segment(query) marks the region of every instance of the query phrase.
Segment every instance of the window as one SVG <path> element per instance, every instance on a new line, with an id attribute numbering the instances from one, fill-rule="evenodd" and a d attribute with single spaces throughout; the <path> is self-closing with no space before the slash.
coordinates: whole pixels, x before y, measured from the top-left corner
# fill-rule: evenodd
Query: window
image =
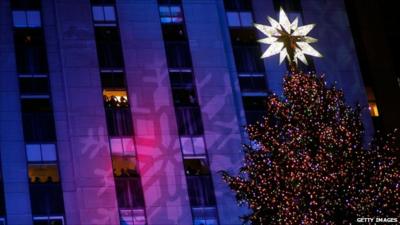
<path id="1" fill-rule="evenodd" d="M 105 89 L 103 92 L 105 108 L 106 112 L 106 116 L 108 131 L 109 136 L 129 136 L 133 135 L 132 122 L 131 114 L 130 110 L 126 91 L 122 90 L 109 90 Z"/>
<path id="2" fill-rule="evenodd" d="M 184 159 L 184 165 L 187 176 L 188 189 L 190 201 L 192 207 L 215 206 L 215 199 L 212 181 L 208 167 L 208 165 L 205 159 Z"/>
<path id="3" fill-rule="evenodd" d="M 195 136 L 202 135 L 204 131 L 203 132 L 203 127 L 202 123 L 201 114 L 199 107 L 176 107 L 176 114 L 178 127 L 178 131 L 180 135 Z"/>
<path id="4" fill-rule="evenodd" d="M 374 93 L 371 87 L 366 87 L 367 94 L 369 107 L 371 117 L 379 117 L 379 112 Z"/>
<path id="5" fill-rule="evenodd" d="M 144 208 L 144 202 L 142 189 L 139 177 L 116 177 L 115 180 L 118 204 L 119 208 L 124 209 Z"/>
<path id="6" fill-rule="evenodd" d="M 281 6 L 286 12 L 300 12 L 301 10 L 301 4 L 300 0 L 273 0 L 275 10 L 278 12 Z"/>
<path id="7" fill-rule="evenodd" d="M 28 162 L 41 162 L 56 161 L 57 159 L 56 148 L 55 144 L 26 144 L 26 146 L 27 158 Z"/>
<path id="8" fill-rule="evenodd" d="M 169 74 L 172 87 L 177 89 L 181 88 L 186 89 L 190 89 L 194 88 L 194 84 L 193 77 L 192 73 L 189 71 L 170 71 Z"/>
<path id="9" fill-rule="evenodd" d="M 19 78 L 19 86 L 21 95 L 47 95 L 49 94 L 49 90 L 48 79 L 47 75 L 20 75 Z"/>
<path id="10" fill-rule="evenodd" d="M 29 179 L 31 184 L 44 184 L 48 183 L 52 184 L 61 182 L 60 181 L 57 165 L 55 164 L 30 164 L 28 165 L 29 173 Z"/>
<path id="11" fill-rule="evenodd" d="M 174 87 L 172 90 L 173 98 L 175 106 L 196 106 L 198 105 L 195 90 L 192 86 L 192 88 L 178 88 Z"/>
<path id="12" fill-rule="evenodd" d="M 120 223 L 124 225 L 146 225 L 146 222 L 144 209 L 120 209 Z"/>
<path id="13" fill-rule="evenodd" d="M 21 11 L 17 10 L 19 11 L 14 11 L 12 12 L 13 16 L 13 19 L 14 27 L 19 28 L 37 28 L 41 27 L 41 24 L 40 11 L 36 10 Z"/>
<path id="14" fill-rule="evenodd" d="M 91 2 L 90 0 L 91 4 L 98 5 L 113 4 L 115 4 L 115 0 L 91 0 Z"/>
<path id="15" fill-rule="evenodd" d="M 113 155 L 132 156 L 136 155 L 135 154 L 135 145 L 133 140 L 131 137 L 125 138 L 116 137 L 112 137 L 111 139 L 110 137 L 111 152 L 112 150 Z"/>
<path id="16" fill-rule="evenodd" d="M 260 73 L 264 72 L 264 67 L 263 62 L 260 58 L 260 53 L 261 53 L 260 49 L 258 45 L 254 45 L 252 46 L 233 46 L 233 48 L 235 60 L 237 71 L 240 73 Z"/>
<path id="17" fill-rule="evenodd" d="M 162 5 L 175 4 L 181 4 L 181 0 L 158 0 L 158 3 Z"/>
<path id="18" fill-rule="evenodd" d="M 243 103 L 246 116 L 246 119 L 248 124 L 252 124 L 256 122 L 256 121 L 260 121 L 265 114 L 266 106 L 266 96 L 244 96 L 243 99 Z"/>
<path id="19" fill-rule="evenodd" d="M 265 78 L 263 74 L 239 74 L 239 79 L 240 87 L 242 92 L 251 91 L 266 91 L 266 83 Z"/>
<path id="20" fill-rule="evenodd" d="M 44 74 L 48 72 L 47 65 L 47 54 L 43 34 L 41 30 L 27 29 L 19 29 L 14 31 L 14 40 L 15 42 L 16 54 L 17 72 L 20 74 Z"/>
<path id="21" fill-rule="evenodd" d="M 136 167 L 136 161 L 135 157 L 117 155 L 113 155 L 112 157 L 112 161 L 114 173 L 115 178 L 116 177 L 137 177 L 138 173 Z"/>
<path id="22" fill-rule="evenodd" d="M 63 199 L 63 195 L 60 182 L 57 165 L 55 164 L 28 164 L 28 170 L 30 185 L 30 192 L 32 208 L 32 214 L 36 215 L 40 215 L 61 214 L 64 212 Z"/>
<path id="23" fill-rule="evenodd" d="M 231 29 L 230 31 L 233 47 L 234 56 L 235 58 L 236 68 L 239 73 L 264 73 L 264 67 L 263 60 L 260 58 L 261 52 L 260 48 L 257 42 L 256 34 L 253 29 Z"/>
<path id="24" fill-rule="evenodd" d="M 187 42 L 179 41 L 181 42 L 166 41 L 165 43 L 165 47 L 167 56 L 168 66 L 170 68 L 188 68 L 192 67 L 192 63 L 191 58 L 189 46 Z"/>
<path id="25" fill-rule="evenodd" d="M 103 92 L 104 102 L 107 108 L 128 108 L 129 106 L 127 95 L 127 92 L 123 89 L 118 90 L 108 89 L 104 89 Z"/>
<path id="26" fill-rule="evenodd" d="M 92 6 L 92 8 L 93 20 L 96 22 L 116 22 L 116 17 L 115 10 L 114 6 L 110 5 L 108 6 Z"/>
<path id="27" fill-rule="evenodd" d="M 251 11 L 252 9 L 251 0 L 224 0 L 225 9 L 228 11 Z"/>
<path id="28" fill-rule="evenodd" d="M 194 224 L 195 225 L 218 225 L 217 212 L 215 207 L 197 207 L 192 209 Z"/>
<path id="29" fill-rule="evenodd" d="M 10 1 L 11 5 L 11 8 L 14 9 L 40 9 L 41 6 L 40 1 L 41 0 L 12 0 Z"/>
<path id="30" fill-rule="evenodd" d="M 118 29 L 114 27 L 96 27 L 95 30 L 97 50 L 99 64 L 101 68 L 119 68 L 123 67 L 123 57 L 120 40 L 120 37 Z"/>
<path id="31" fill-rule="evenodd" d="M 106 108 L 106 116 L 108 131 L 109 136 L 131 136 L 133 135 L 132 124 L 131 113 L 129 108 Z"/>
<path id="32" fill-rule="evenodd" d="M 33 220 L 33 225 L 64 225 L 64 218 L 61 216 L 49 216 L 51 217 L 46 216 L 43 216 L 39 217 L 34 217 Z"/>
<path id="33" fill-rule="evenodd" d="M 125 87 L 125 83 L 124 74 L 123 72 L 102 72 L 101 75 L 101 83 L 103 88 L 112 89 L 121 89 Z"/>
<path id="34" fill-rule="evenodd" d="M 51 107 L 49 99 L 21 99 L 22 113 L 23 128 L 25 140 L 27 142 L 52 142 L 56 140 L 54 120 Z"/>
<path id="35" fill-rule="evenodd" d="M 161 23 L 164 24 L 176 24 L 181 23 L 183 22 L 183 18 L 182 11 L 180 5 L 160 5 L 159 8 Z"/>
<path id="36" fill-rule="evenodd" d="M 190 156 L 205 155 L 205 145 L 203 136 L 197 136 L 191 137 L 181 136 L 180 139 L 181 146 L 182 148 L 182 152 L 184 156 Z"/>
<path id="37" fill-rule="evenodd" d="M 162 27 L 163 37 L 165 41 L 173 41 L 171 42 L 178 41 L 186 41 L 187 39 L 185 30 L 183 24 L 164 24 Z"/>
<path id="38" fill-rule="evenodd" d="M 251 12 L 227 12 L 228 25 L 231 27 L 252 27 L 253 25 L 253 20 Z"/>
<path id="39" fill-rule="evenodd" d="M 30 184 L 30 194 L 32 209 L 32 215 L 55 215 L 64 214 L 63 198 L 62 194 L 63 195 L 60 184 Z M 59 222 L 59 220 L 54 220 Z M 53 225 L 52 223 L 49 224 Z M 40 224 L 42 223 L 37 223 Z M 46 224 L 48 223 L 43 223 Z"/>

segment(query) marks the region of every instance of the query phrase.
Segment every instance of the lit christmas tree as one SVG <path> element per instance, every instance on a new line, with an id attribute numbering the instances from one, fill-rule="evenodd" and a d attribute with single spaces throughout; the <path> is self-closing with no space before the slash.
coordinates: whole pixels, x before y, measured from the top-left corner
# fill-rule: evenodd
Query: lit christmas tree
<path id="1" fill-rule="evenodd" d="M 251 210 L 251 214 L 242 216 L 244 220 L 254 225 L 279 224 L 344 224 L 355 223 L 359 217 L 397 218 L 400 214 L 400 133 L 396 129 L 392 134 L 376 138 L 365 150 L 363 146 L 364 129 L 360 117 L 361 107 L 352 108 L 345 103 L 342 91 L 326 85 L 325 79 L 314 74 L 307 74 L 296 72 L 294 58 L 303 58 L 293 49 L 284 54 L 293 65 L 293 71 L 284 78 L 284 93 L 282 98 L 272 95 L 267 98 L 266 114 L 263 120 L 248 126 L 247 130 L 251 144 L 244 146 L 245 157 L 243 166 L 237 176 L 233 176 L 224 171 L 223 178 L 235 193 L 239 204 L 248 206 Z M 292 48 L 285 43 L 282 48 Z M 292 41 L 291 46 L 297 46 Z"/>

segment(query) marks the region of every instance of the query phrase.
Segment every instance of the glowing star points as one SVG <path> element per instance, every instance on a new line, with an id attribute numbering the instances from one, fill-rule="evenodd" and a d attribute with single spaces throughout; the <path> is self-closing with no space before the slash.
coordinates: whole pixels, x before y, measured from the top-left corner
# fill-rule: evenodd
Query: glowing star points
<path id="1" fill-rule="evenodd" d="M 279 15 L 279 22 L 268 16 L 268 20 L 271 26 L 255 24 L 255 27 L 268 37 L 259 40 L 260 43 L 269 44 L 269 47 L 260 58 L 266 58 L 280 53 L 280 63 L 282 63 L 286 57 L 290 64 L 295 63 L 297 65 L 299 60 L 308 65 L 305 55 L 308 55 L 316 57 L 322 57 L 322 55 L 309 44 L 317 42 L 317 39 L 307 36 L 311 30 L 315 27 L 315 24 L 311 24 L 302 26 L 298 26 L 298 18 L 291 22 L 282 8 L 281 7 Z"/>

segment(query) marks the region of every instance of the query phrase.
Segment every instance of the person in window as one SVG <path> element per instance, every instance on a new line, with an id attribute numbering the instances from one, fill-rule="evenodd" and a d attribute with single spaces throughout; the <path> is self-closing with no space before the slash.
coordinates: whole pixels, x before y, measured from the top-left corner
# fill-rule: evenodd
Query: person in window
<path id="1" fill-rule="evenodd" d="M 34 182 L 35 183 L 41 183 L 40 178 L 39 177 L 35 177 Z"/>
<path id="2" fill-rule="evenodd" d="M 120 98 L 120 106 L 126 108 L 124 107 L 128 107 L 128 101 L 126 97 L 122 96 Z"/>
<path id="3" fill-rule="evenodd" d="M 111 107 L 116 107 L 116 109 L 119 105 L 119 102 L 117 97 L 115 96 L 111 96 L 110 103 Z"/>

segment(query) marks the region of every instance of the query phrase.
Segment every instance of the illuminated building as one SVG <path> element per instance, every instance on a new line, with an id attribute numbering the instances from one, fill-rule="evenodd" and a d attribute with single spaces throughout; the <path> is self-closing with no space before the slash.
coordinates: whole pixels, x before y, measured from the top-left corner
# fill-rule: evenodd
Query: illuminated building
<path id="1" fill-rule="evenodd" d="M 0 205 L 1 223 L 12 225 L 30 225 L 59 224 L 78 225 L 155 224 L 236 225 L 241 224 L 238 216 L 245 213 L 245 209 L 238 207 L 232 194 L 217 172 L 221 170 L 236 170 L 242 161 L 241 146 L 246 140 L 243 128 L 244 124 L 255 122 L 263 113 L 263 103 L 269 90 L 281 94 L 281 82 L 287 68 L 279 65 L 277 58 L 259 59 L 265 47 L 255 41 L 263 36 L 253 26 L 253 22 L 265 23 L 267 15 L 277 15 L 279 4 L 283 6 L 291 18 L 297 16 L 304 22 L 319 24 L 311 34 L 319 40 L 314 46 L 322 52 L 325 58 L 312 60 L 302 69 L 326 73 L 329 81 L 337 81 L 351 102 L 357 101 L 366 105 L 367 101 L 343 1 L 298 1 L 238 0 L 195 0 L 81 0 L 1 0 L 0 5 L 0 86 L 0 122 L 1 126 L 0 141 L 2 177 Z M 365 119 L 367 123 L 371 120 L 366 113 Z"/>

